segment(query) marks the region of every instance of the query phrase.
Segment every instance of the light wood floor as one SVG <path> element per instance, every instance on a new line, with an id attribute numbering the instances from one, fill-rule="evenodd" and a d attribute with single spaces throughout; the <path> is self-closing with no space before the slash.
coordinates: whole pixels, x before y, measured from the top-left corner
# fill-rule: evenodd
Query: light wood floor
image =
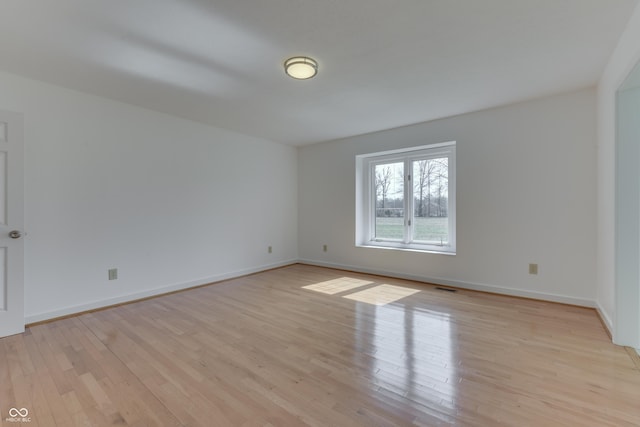
<path id="1" fill-rule="evenodd" d="M 194 426 L 400 426 L 407 425 L 514 426 L 640 426 L 640 372 L 624 349 L 611 344 L 594 310 L 466 291 L 446 292 L 429 285 L 301 265 L 296 265 L 205 287 L 31 327 L 24 334 L 0 339 L 0 422 L 4 426 L 145 425 Z M 10 408 L 28 408 L 31 424 L 10 423 L 6 420 Z"/>

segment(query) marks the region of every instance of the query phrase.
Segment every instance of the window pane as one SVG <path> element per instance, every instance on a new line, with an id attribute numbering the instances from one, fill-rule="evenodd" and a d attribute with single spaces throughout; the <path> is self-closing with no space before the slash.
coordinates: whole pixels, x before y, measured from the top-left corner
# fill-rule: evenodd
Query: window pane
<path id="1" fill-rule="evenodd" d="M 448 208 L 448 158 L 441 158 L 417 160 L 413 162 L 413 195 L 414 205 L 413 240 L 445 245 L 449 243 Z"/>
<path id="2" fill-rule="evenodd" d="M 375 176 L 375 190 L 376 194 L 375 203 L 375 239 L 395 239 L 402 240 L 404 236 L 404 162 L 384 164 L 376 165 L 374 170 Z"/>
<path id="3" fill-rule="evenodd" d="M 362 247 L 381 247 L 451 254 L 456 254 L 456 152 L 455 141 L 385 152 L 356 155 L 356 162 L 356 245 Z"/>

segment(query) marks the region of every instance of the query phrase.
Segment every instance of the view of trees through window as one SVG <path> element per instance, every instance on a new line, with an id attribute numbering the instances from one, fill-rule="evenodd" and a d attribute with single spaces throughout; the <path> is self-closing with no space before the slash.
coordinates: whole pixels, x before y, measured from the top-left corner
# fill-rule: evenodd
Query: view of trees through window
<path id="1" fill-rule="evenodd" d="M 447 244 L 449 239 L 448 234 L 448 157 L 414 160 L 410 162 L 411 171 L 405 172 L 405 162 L 398 162 L 375 165 L 375 238 L 404 240 L 405 220 L 411 220 L 413 236 L 408 236 L 409 240 L 441 244 Z M 411 197 L 410 203 L 405 203 L 405 197 Z M 406 175 L 411 173 L 411 180 L 406 181 Z M 405 189 L 405 182 L 409 182 L 410 188 Z M 405 212 L 405 209 L 412 209 L 412 212 Z"/>

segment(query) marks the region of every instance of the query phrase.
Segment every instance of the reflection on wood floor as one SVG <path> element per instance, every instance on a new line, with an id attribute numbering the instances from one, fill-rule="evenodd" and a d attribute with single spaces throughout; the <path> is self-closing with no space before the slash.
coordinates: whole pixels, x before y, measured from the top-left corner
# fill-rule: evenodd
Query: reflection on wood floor
<path id="1" fill-rule="evenodd" d="M 34 326 L 21 335 L 0 339 L 0 424 L 16 426 L 9 419 L 10 408 L 29 410 L 30 426 L 118 425 L 201 426 L 401 426 L 405 425 L 516 426 L 640 426 L 640 374 L 625 349 L 612 345 L 594 310 L 467 291 L 443 292 L 430 285 L 302 265 L 295 265 L 205 287 Z"/>

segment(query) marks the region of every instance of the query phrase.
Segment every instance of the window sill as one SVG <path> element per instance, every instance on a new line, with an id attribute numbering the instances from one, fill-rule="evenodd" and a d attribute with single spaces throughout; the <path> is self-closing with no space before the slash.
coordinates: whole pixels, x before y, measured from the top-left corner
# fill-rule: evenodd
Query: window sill
<path id="1" fill-rule="evenodd" d="M 404 246 L 386 245 L 376 242 L 369 244 L 356 244 L 356 247 L 364 248 L 379 249 L 400 251 L 409 252 L 425 253 L 430 254 L 446 255 L 455 256 L 457 252 L 449 250 L 438 250 L 434 248 L 422 248 L 408 245 Z"/>

